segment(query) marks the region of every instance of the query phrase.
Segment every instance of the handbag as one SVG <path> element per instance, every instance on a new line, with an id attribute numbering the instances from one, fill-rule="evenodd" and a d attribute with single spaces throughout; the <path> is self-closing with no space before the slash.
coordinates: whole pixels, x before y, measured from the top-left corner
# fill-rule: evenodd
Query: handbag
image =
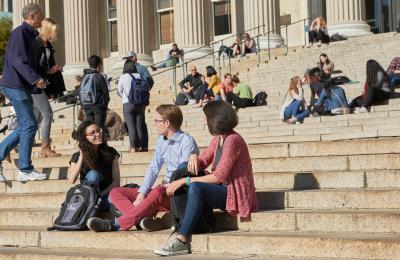
<path id="1" fill-rule="evenodd" d="M 341 104 L 342 107 L 341 108 L 337 108 L 332 110 L 331 113 L 336 115 L 345 114 L 349 114 L 350 112 L 350 108 L 347 106 L 345 106 L 339 97 L 332 88 L 331 90 L 333 93 L 338 99 Z"/>

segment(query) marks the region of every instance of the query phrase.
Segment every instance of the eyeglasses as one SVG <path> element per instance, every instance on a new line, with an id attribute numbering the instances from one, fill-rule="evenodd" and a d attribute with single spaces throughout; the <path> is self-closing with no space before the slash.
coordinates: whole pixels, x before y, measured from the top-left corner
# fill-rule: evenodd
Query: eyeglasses
<path id="1" fill-rule="evenodd" d="M 154 123 L 157 124 L 165 121 L 166 120 L 158 119 L 154 119 Z"/>
<path id="2" fill-rule="evenodd" d="M 86 134 L 86 136 L 94 136 L 96 134 L 102 134 L 103 130 L 101 129 L 96 129 Z"/>

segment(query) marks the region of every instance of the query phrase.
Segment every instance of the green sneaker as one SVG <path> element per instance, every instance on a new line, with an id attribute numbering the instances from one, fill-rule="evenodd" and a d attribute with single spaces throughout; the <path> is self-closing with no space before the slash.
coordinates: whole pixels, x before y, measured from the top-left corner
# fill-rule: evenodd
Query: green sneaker
<path id="1" fill-rule="evenodd" d="M 174 238 L 174 239 L 162 248 L 154 250 L 154 253 L 161 256 L 181 255 L 186 254 L 190 254 L 191 252 L 191 246 L 190 242 L 184 243 L 176 238 Z"/>

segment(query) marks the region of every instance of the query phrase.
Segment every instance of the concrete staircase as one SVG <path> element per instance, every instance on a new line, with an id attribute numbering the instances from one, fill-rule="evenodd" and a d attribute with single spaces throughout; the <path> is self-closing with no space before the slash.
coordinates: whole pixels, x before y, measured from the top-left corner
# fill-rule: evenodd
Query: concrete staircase
<path id="1" fill-rule="evenodd" d="M 375 58 L 385 67 L 400 50 L 397 34 L 389 33 L 351 39 L 319 48 L 305 49 L 299 48 L 291 50 L 288 56 L 280 56 L 258 66 L 256 56 L 233 61 L 232 72 L 238 72 L 242 81 L 250 84 L 255 92 L 264 89 L 269 94 L 268 106 L 248 108 L 239 110 L 239 125 L 237 129 L 249 144 L 260 210 L 253 214 L 252 222 L 242 222 L 237 218 L 216 211 L 218 226 L 226 232 L 193 236 L 193 254 L 182 259 L 234 259 L 238 258 L 267 259 L 400 259 L 400 128 L 400 99 L 391 99 L 387 104 L 373 107 L 368 114 L 356 114 L 327 117 L 306 118 L 304 125 L 287 125 L 279 119 L 279 110 L 290 77 L 300 75 L 317 61 L 320 52 L 326 52 L 344 74 L 361 83 L 344 86 L 349 100 L 360 94 L 365 76 L 365 64 L 368 59 Z M 52 131 L 53 144 L 63 157 L 39 159 L 39 147 L 34 147 L 33 154 L 34 165 L 50 175 L 47 181 L 22 183 L 17 181 L 15 166 L 4 162 L 5 174 L 9 182 L 0 185 L 0 259 L 150 259 L 155 257 L 151 252 L 156 246 L 164 244 L 170 234 L 169 230 L 149 233 L 137 231 L 103 233 L 46 231 L 46 227 L 51 226 L 70 185 L 65 181 L 70 157 L 77 145 L 71 140 L 72 108 L 56 113 Z M 153 153 L 128 154 L 128 138 L 110 142 L 121 154 L 121 184 L 141 182 Z M 154 107 L 161 103 L 171 103 L 174 98 L 169 75 L 161 74 L 155 77 L 156 84 L 152 91 L 152 104 L 148 109 L 147 119 L 150 136 L 150 148 L 154 146 L 157 137 L 152 125 Z M 182 108 L 185 120 L 183 130 L 193 134 L 202 150 L 208 145 L 210 138 L 201 110 L 187 106 Z M 121 115 L 122 111 L 121 100 L 113 93 L 111 107 Z M 13 153 L 11 157 L 17 161 L 18 155 Z M 56 103 L 54 110 L 63 106 Z M 266 53 L 262 53 L 262 60 L 265 61 Z M 200 62 L 199 69 L 205 65 Z"/>

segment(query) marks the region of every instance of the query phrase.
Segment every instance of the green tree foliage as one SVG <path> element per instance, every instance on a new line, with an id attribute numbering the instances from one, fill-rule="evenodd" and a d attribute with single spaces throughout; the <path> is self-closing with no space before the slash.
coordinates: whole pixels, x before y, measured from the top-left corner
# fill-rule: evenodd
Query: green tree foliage
<path id="1" fill-rule="evenodd" d="M 0 18 L 0 73 L 2 72 L 4 63 L 4 58 L 5 52 L 7 45 L 8 39 L 10 35 L 12 28 L 12 20 L 9 18 L 8 18 L 2 17 L 4 18 Z"/>

